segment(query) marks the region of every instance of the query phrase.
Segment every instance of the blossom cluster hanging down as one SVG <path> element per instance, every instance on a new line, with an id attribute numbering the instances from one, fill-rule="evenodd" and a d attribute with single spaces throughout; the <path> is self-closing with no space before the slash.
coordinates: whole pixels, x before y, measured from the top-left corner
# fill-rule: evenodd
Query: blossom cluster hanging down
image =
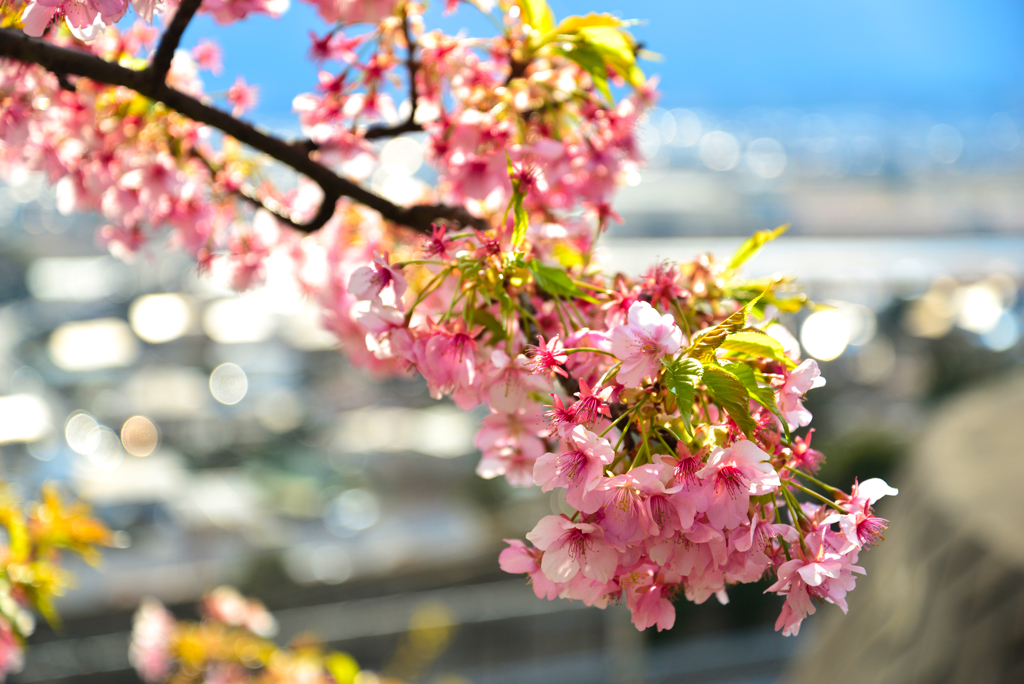
<path id="1" fill-rule="evenodd" d="M 657 94 L 636 63 L 640 49 L 622 20 L 602 13 L 556 20 L 544 0 L 469 2 L 492 17 L 501 30 L 495 38 L 452 36 L 425 29 L 422 4 L 408 0 L 315 0 L 327 30 L 311 32 L 309 57 L 322 66 L 316 83 L 293 101 L 305 140 L 280 142 L 240 121 L 259 93 L 240 76 L 220 104 L 204 93 L 200 72 L 221 69 L 219 50 L 208 42 L 175 54 L 164 75 L 157 65 L 184 12 L 204 11 L 227 23 L 250 12 L 279 13 L 280 3 L 183 0 L 149 63 L 158 32 L 142 22 L 122 33 L 110 25 L 128 5 L 32 0 L 22 9 L 5 4 L 6 22 L 47 37 L 24 51 L 0 28 L 0 53 L 20 59 L 0 62 L 0 164 L 7 175 L 42 172 L 56 185 L 60 211 L 96 211 L 107 219 L 100 236 L 120 255 L 142 251 L 166 233 L 205 269 L 223 273 L 238 290 L 260 285 L 269 259 L 286 259 L 302 289 L 323 307 L 325 322 L 352 361 L 380 374 L 420 372 L 436 398 L 447 396 L 465 410 L 484 404 L 490 410 L 476 437 L 480 475 L 564 495 L 565 514 L 543 518 L 523 541 L 511 540 L 500 561 L 508 572 L 527 574 L 538 597 L 581 600 L 590 605 L 627 604 L 637 627 L 671 628 L 676 598 L 727 600 L 728 585 L 761 581 L 786 600 L 777 628 L 793 635 L 818 601 L 846 607 L 861 550 L 882 540 L 887 523 L 871 511 L 878 498 L 896 491 L 873 479 L 842 493 L 815 478 L 823 456 L 811 447 L 803 395 L 824 383 L 814 360 L 800 361 L 798 345 L 776 321 L 807 303 L 788 280 L 743 281 L 737 269 L 779 230 L 755 234 L 730 261 L 661 262 L 639 277 L 605 274 L 595 243 L 613 219 L 614 189 L 641 165 L 636 125 Z M 436 185 L 386 170 L 378 141 L 414 132 L 437 175 Z M 248 144 L 300 173 L 296 187 L 284 192 L 267 180 L 268 157 L 247 151 Z M 83 64 L 70 71 L 65 52 L 46 52 L 53 44 L 79 51 Z M 135 5 L 143 20 L 177 4 Z M 153 87 L 150 72 L 167 83 Z"/>

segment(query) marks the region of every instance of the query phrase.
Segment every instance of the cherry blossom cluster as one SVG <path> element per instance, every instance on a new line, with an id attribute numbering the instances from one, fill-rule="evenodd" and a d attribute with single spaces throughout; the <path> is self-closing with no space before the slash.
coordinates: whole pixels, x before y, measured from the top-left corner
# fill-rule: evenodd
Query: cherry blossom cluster
<path id="1" fill-rule="evenodd" d="M 113 534 L 100 522 L 90 517 L 88 507 L 78 502 L 66 502 L 52 485 L 44 486 L 39 501 L 26 504 L 17 498 L 6 483 L 0 483 L 0 524 L 5 534 L 0 564 L 0 683 L 8 674 L 20 672 L 24 666 L 25 640 L 35 631 L 35 613 L 39 614 L 53 626 L 59 626 L 60 622 L 53 601 L 74 583 L 74 575 L 60 567 L 62 553 L 68 551 L 77 554 L 94 565 L 100 555 L 95 547 L 113 545 Z"/>
<path id="2" fill-rule="evenodd" d="M 305 140 L 273 141 L 236 119 L 257 101 L 257 92 L 239 76 L 222 103 L 205 94 L 199 71 L 221 69 L 218 47 L 208 42 L 175 54 L 165 79 L 176 97 L 52 73 L 23 62 L 0 61 L 0 165 L 8 176 L 41 170 L 56 186 L 60 211 L 97 211 L 109 221 L 100 234 L 117 254 L 142 252 L 166 234 L 206 269 L 241 290 L 260 285 L 270 259 L 284 259 L 353 362 L 378 374 L 419 372 L 435 397 L 490 410 L 476 437 L 480 476 L 554 492 L 565 514 L 543 518 L 523 542 L 513 540 L 500 559 L 507 571 L 528 574 L 538 597 L 580 599 L 591 606 L 625 601 L 638 628 L 672 626 L 674 598 L 726 600 L 728 584 L 766 580 L 769 591 L 786 597 L 778 628 L 793 635 L 819 600 L 845 607 L 860 550 L 881 540 L 887 524 L 871 510 L 878 497 L 896 492 L 875 479 L 842 493 L 815 478 L 823 456 L 811 446 L 804 395 L 824 382 L 814 361 L 799 359 L 799 346 L 777 321 L 806 303 L 787 279 L 744 282 L 737 269 L 780 230 L 758 232 L 728 261 L 661 262 L 639 277 L 605 274 L 597 241 L 613 218 L 614 189 L 639 171 L 637 125 L 656 93 L 636 63 L 641 51 L 622 20 L 604 13 L 556 19 L 544 0 L 472 1 L 501 27 L 497 38 L 451 36 L 424 28 L 423 6 L 411 0 L 323 0 L 314 3 L 329 28 L 311 32 L 309 58 L 322 65 L 316 84 L 293 101 Z M 59 9 L 70 28 L 54 26 L 44 40 L 114 63 L 144 67 L 158 32 L 142 23 L 122 33 L 106 23 L 124 7 L 97 7 L 91 43 L 83 43 L 78 16 L 55 0 L 37 3 L 8 18 L 35 32 L 35 7 Z M 412 133 L 436 172 L 436 186 L 405 176 L 392 183 L 378 141 Z M 183 0 L 178 16 L 197 8 L 227 22 L 252 11 L 278 12 L 276 3 Z M 266 180 L 267 158 L 246 151 L 239 137 L 302 174 L 288 191 Z M 168 620 L 153 616 L 144 632 L 164 644 Z M 184 116 L 173 106 L 194 112 L 206 125 Z"/>
<path id="3" fill-rule="evenodd" d="M 316 642 L 300 638 L 289 648 L 280 648 L 269 639 L 277 633 L 276 621 L 261 602 L 242 596 L 235 588 L 222 586 L 205 595 L 199 605 L 201 620 L 197 622 L 179 622 L 157 599 L 145 599 L 135 614 L 129 651 L 130 662 L 143 680 L 150 683 L 208 681 L 244 683 L 305 682 L 312 684 L 352 684 L 361 670 L 349 654 L 335 651 L 324 653 Z"/>
<path id="4" fill-rule="evenodd" d="M 505 571 L 528 574 L 537 597 L 577 599 L 600 607 L 622 601 L 631 609 L 636 627 L 667 629 L 674 624 L 673 600 L 684 597 L 699 604 L 712 596 L 727 603 L 727 585 L 771 580 L 768 590 L 786 597 L 777 627 L 790 636 L 820 600 L 846 609 L 845 594 L 853 588 L 859 551 L 882 540 L 888 521 L 873 515 L 872 504 L 895 491 L 879 480 L 868 480 L 844 494 L 814 477 L 824 457 L 810 445 L 811 435 L 793 435 L 813 418 L 803 404 L 804 394 L 825 383 L 814 360 L 799 361 L 799 345 L 773 316 L 802 305 L 779 281 L 767 282 L 760 293 L 734 275 L 736 266 L 766 235 L 753 237 L 729 266 L 705 257 L 691 264 L 661 263 L 637 281 L 582 271 L 578 279 L 568 270 L 518 256 L 475 235 L 451 240 L 440 230 L 423 245 L 424 260 L 394 264 L 381 255 L 351 275 L 348 290 L 358 298 L 349 314 L 367 333 L 367 343 L 376 355 L 401 359 L 424 376 L 435 396 L 448 395 L 464 409 L 483 403 L 490 409 L 475 440 L 483 455 L 476 471 L 484 478 L 503 476 L 513 485 L 555 490 L 565 513 L 543 518 L 527 536 L 532 547 L 514 539 L 500 557 Z M 424 304 L 451 279 L 444 313 L 432 313 Z M 427 271 L 416 279 L 427 286 L 410 287 L 404 272 Z"/>

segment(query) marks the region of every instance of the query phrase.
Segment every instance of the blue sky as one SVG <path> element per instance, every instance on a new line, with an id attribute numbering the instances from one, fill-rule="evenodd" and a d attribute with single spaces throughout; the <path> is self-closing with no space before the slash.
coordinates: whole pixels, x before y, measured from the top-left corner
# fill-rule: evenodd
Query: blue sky
<path id="1" fill-rule="evenodd" d="M 663 55 L 663 61 L 643 64 L 647 73 L 660 75 L 663 107 L 703 107 L 726 112 L 748 107 L 848 108 L 881 111 L 984 112 L 1024 110 L 1024 4 L 1018 0 L 738 0 L 589 0 L 548 0 L 558 17 L 598 10 L 644 21 L 633 32 L 649 49 Z M 309 6 L 295 0 L 281 21 L 258 16 L 224 28 L 201 16 L 184 36 L 188 47 L 204 36 L 213 36 L 225 50 L 225 74 L 219 78 L 206 77 L 208 91 L 226 88 L 238 73 L 261 86 L 261 102 L 252 117 L 277 127 L 290 120 L 291 99 L 297 94 L 312 89 L 316 68 L 305 59 L 310 28 L 323 33 L 324 25 Z M 495 29 L 474 8 L 465 5 L 452 17 L 440 17 L 440 1 L 428 13 L 428 27 L 439 26 L 453 33 L 463 28 L 475 35 L 491 35 Z"/>

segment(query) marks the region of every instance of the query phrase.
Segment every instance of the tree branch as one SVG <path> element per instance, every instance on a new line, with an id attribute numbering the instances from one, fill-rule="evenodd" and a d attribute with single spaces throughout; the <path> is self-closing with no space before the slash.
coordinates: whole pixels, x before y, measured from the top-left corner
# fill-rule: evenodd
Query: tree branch
<path id="1" fill-rule="evenodd" d="M 161 84 L 165 82 L 167 74 L 170 68 L 174 53 L 178 46 L 185 30 L 193 17 L 200 7 L 202 0 L 182 0 L 171 23 L 164 33 L 153 57 L 152 63 L 146 70 L 153 82 Z"/>
<path id="2" fill-rule="evenodd" d="M 364 135 L 365 139 L 374 139 L 397 136 L 403 133 L 423 131 L 423 127 L 415 121 L 418 103 L 418 93 L 416 85 L 416 75 L 418 68 L 415 51 L 416 44 L 411 35 L 408 19 L 408 9 L 406 8 L 403 15 L 402 31 L 408 47 L 406 62 L 409 81 L 409 95 L 411 108 L 407 119 L 403 122 L 394 126 L 375 126 L 368 129 Z"/>
<path id="3" fill-rule="evenodd" d="M 308 150 L 267 134 L 252 125 L 165 84 L 152 82 L 149 70 L 135 71 L 107 61 L 94 55 L 58 46 L 26 35 L 18 29 L 0 29 L 0 56 L 26 63 L 37 64 L 54 73 L 83 76 L 103 84 L 127 87 L 196 121 L 213 127 L 249 146 L 272 157 L 311 179 L 321 187 L 325 196 L 324 204 L 310 223 L 295 227 L 305 232 L 312 232 L 322 227 L 334 213 L 333 198 L 347 197 L 376 211 L 387 220 L 429 235 L 432 222 L 442 220 L 454 221 L 480 229 L 491 228 L 485 220 L 471 215 L 462 207 L 446 205 L 420 205 L 401 207 L 349 180 L 309 157 Z"/>

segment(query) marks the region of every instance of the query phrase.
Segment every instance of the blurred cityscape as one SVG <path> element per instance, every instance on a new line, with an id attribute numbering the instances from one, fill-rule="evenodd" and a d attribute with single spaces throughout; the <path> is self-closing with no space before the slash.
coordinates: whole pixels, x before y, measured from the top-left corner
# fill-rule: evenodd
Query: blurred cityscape
<path id="1" fill-rule="evenodd" d="M 428 682 L 635 682 L 639 670 L 648 682 L 771 682 L 801 644 L 770 631 L 779 607 L 755 587 L 737 588 L 730 606 L 678 604 L 677 628 L 665 634 L 638 634 L 621 610 L 598 611 L 565 601 L 537 601 L 522 579 L 502 574 L 496 565 L 502 538 L 520 537 L 557 502 L 536 490 L 518 490 L 474 476 L 476 415 L 430 399 L 419 378 L 378 380 L 348 366 L 318 322 L 319 312 L 289 282 L 284 264 L 269 263 L 266 287 L 238 296 L 213 277 L 199 278 L 182 255 L 158 244 L 128 264 L 107 254 L 96 244 L 97 217 L 60 215 L 42 178 L 32 176 L 0 188 L 0 442 L 4 477 L 28 494 L 50 479 L 87 500 L 120 536 L 99 570 L 74 565 L 80 584 L 59 603 L 68 625 L 62 634 L 40 629 L 18 681 L 136 681 L 126 662 L 130 614 L 143 596 L 156 596 L 184 615 L 203 591 L 227 582 L 261 598 L 277 615 L 284 639 L 307 630 L 354 654 L 365 667 L 385 668 L 412 614 L 423 605 L 443 605 L 454 622 L 451 647 L 419 677 Z M 1001 111 L 966 119 L 750 109 L 725 116 L 703 111 L 654 109 L 643 126 L 642 145 L 650 165 L 629 177 L 616 206 L 624 221 L 611 229 L 604 247 L 608 269 L 638 273 L 659 259 L 684 260 L 709 251 L 724 257 L 752 232 L 792 222 L 792 229 L 748 264 L 747 275 L 793 274 L 823 309 L 786 320 L 808 354 L 819 359 L 829 384 L 810 395 L 816 446 L 828 456 L 824 478 L 847 487 L 854 477 L 888 476 L 939 398 L 1024 360 L 1021 288 L 1024 270 L 1024 119 Z"/>

